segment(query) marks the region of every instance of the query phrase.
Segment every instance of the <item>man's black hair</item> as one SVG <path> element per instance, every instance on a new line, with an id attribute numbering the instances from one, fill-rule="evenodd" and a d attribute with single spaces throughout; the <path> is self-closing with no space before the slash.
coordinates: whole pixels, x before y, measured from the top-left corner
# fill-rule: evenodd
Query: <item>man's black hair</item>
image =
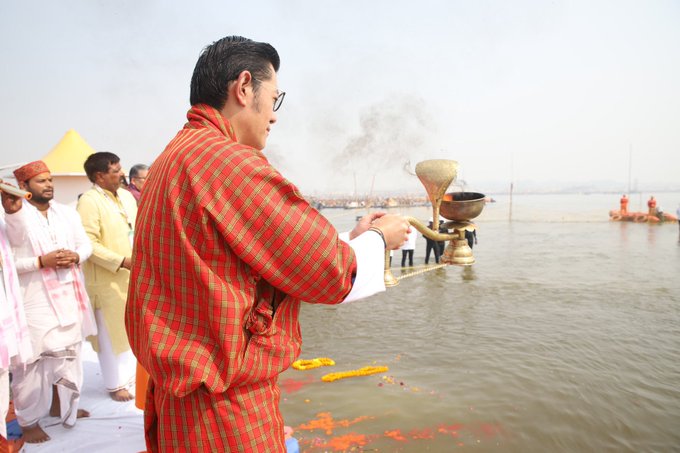
<path id="1" fill-rule="evenodd" d="M 255 80 L 254 85 L 257 90 L 259 80 L 266 80 L 272 76 L 271 67 L 277 72 L 280 65 L 280 58 L 274 47 L 267 43 L 258 42 L 239 36 L 228 36 L 213 43 L 204 49 L 199 57 L 192 76 L 191 83 L 190 102 L 192 106 L 201 103 L 209 105 L 219 110 L 223 108 L 227 99 L 229 82 L 236 80 L 243 70 L 249 70 Z"/>
<path id="2" fill-rule="evenodd" d="M 120 160 L 118 156 L 109 152 L 96 152 L 88 157 L 84 163 L 84 169 L 89 180 L 93 183 L 95 182 L 95 175 L 97 172 L 101 172 L 105 173 L 109 171 L 109 166 L 118 163 Z"/>

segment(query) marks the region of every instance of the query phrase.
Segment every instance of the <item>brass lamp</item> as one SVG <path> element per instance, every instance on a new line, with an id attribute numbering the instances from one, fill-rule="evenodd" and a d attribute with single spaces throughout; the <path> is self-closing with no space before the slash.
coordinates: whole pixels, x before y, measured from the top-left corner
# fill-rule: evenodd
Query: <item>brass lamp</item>
<path id="1" fill-rule="evenodd" d="M 449 241 L 441 260 L 444 264 L 470 265 L 475 262 L 474 257 L 465 237 L 465 231 L 474 231 L 477 227 L 469 221 L 476 217 L 482 212 L 485 202 L 485 197 L 482 193 L 470 192 L 461 192 L 445 193 L 457 175 L 458 162 L 451 160 L 438 160 L 420 161 L 416 166 L 416 174 L 424 186 L 433 207 L 432 228 L 427 227 L 414 217 L 407 217 L 408 222 L 425 236 L 430 239 L 437 241 Z M 388 249 L 386 249 L 384 279 L 386 287 L 398 285 L 398 281 L 391 272 Z M 438 222 L 440 215 L 449 221 L 441 225 L 444 229 L 453 233 L 438 233 Z"/>

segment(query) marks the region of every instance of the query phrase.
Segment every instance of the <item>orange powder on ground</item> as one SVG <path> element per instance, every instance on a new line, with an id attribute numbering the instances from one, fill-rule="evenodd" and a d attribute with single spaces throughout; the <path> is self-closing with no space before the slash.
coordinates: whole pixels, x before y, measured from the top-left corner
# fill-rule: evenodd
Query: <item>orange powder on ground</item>
<path id="1" fill-rule="evenodd" d="M 410 431 L 408 435 L 412 438 L 415 439 L 434 439 L 435 435 L 432 429 L 426 429 L 418 429 Z"/>
<path id="2" fill-rule="evenodd" d="M 335 437 L 330 439 L 326 444 L 320 445 L 320 447 L 325 448 L 331 448 L 335 451 L 347 451 L 353 447 L 359 447 L 367 445 L 369 441 L 369 439 L 366 435 L 353 433 L 350 433 L 345 435 Z"/>
<path id="3" fill-rule="evenodd" d="M 317 381 L 313 377 L 309 376 L 302 380 L 294 379 L 290 378 L 284 379 L 279 382 L 279 386 L 283 393 L 288 393 L 288 394 L 297 392 L 303 389 L 307 385 Z"/>
<path id="4" fill-rule="evenodd" d="M 384 433 L 385 437 L 391 438 L 398 441 L 407 441 L 407 438 L 402 435 L 401 431 L 397 429 L 398 430 L 385 431 Z"/>
<path id="5" fill-rule="evenodd" d="M 296 429 L 299 430 L 323 430 L 328 435 L 332 434 L 334 429 L 341 427 L 348 427 L 362 421 L 373 419 L 375 417 L 363 416 L 358 417 L 353 420 L 334 420 L 330 412 L 317 413 L 317 419 L 311 420 L 307 423 L 299 425 Z"/>
<path id="6" fill-rule="evenodd" d="M 449 434 L 453 437 L 456 438 L 460 437 L 458 431 L 463 428 L 463 425 L 459 424 L 455 424 L 448 426 L 442 425 L 438 428 L 438 432 L 442 434 Z"/>

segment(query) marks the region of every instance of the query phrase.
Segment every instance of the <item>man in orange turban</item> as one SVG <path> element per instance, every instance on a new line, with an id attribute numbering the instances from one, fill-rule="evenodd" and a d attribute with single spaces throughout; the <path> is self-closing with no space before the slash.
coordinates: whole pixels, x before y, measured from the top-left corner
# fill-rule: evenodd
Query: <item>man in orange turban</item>
<path id="1" fill-rule="evenodd" d="M 83 378 L 80 352 L 84 333 L 94 333 L 94 321 L 80 266 L 92 253 L 92 247 L 75 209 L 53 201 L 54 189 L 51 173 L 43 161 L 35 161 L 18 168 L 14 173 L 20 187 L 33 195 L 27 203 L 16 197 L 15 203 L 4 205 L 8 237 L 13 249 L 33 353 L 25 365 L 13 369 L 12 391 L 16 414 L 26 443 L 40 443 L 50 438 L 38 423 L 47 415 L 60 416 L 62 424 L 67 427 L 74 426 L 77 417 L 90 415 L 78 407 Z"/>

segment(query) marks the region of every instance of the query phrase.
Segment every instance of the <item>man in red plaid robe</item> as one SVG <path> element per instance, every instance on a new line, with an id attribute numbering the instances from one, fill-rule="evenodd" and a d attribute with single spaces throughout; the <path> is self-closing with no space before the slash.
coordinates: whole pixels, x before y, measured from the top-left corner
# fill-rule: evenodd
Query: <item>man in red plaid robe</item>
<path id="1" fill-rule="evenodd" d="M 239 37 L 226 37 L 205 49 L 199 58 L 191 81 L 191 106 L 187 123 L 152 165 L 139 206 L 126 319 L 127 331 L 134 354 L 150 376 L 145 412 L 146 441 L 149 451 L 228 451 L 285 452 L 284 425 L 278 406 L 280 394 L 276 379 L 299 355 L 301 339 L 298 317 L 301 302 L 335 304 L 383 291 L 384 248 L 397 249 L 405 240 L 410 227 L 401 216 L 375 214 L 362 219 L 343 242 L 331 224 L 305 201 L 296 187 L 270 165 L 262 152 L 284 95 L 277 88 L 278 54 L 272 46 Z"/>

